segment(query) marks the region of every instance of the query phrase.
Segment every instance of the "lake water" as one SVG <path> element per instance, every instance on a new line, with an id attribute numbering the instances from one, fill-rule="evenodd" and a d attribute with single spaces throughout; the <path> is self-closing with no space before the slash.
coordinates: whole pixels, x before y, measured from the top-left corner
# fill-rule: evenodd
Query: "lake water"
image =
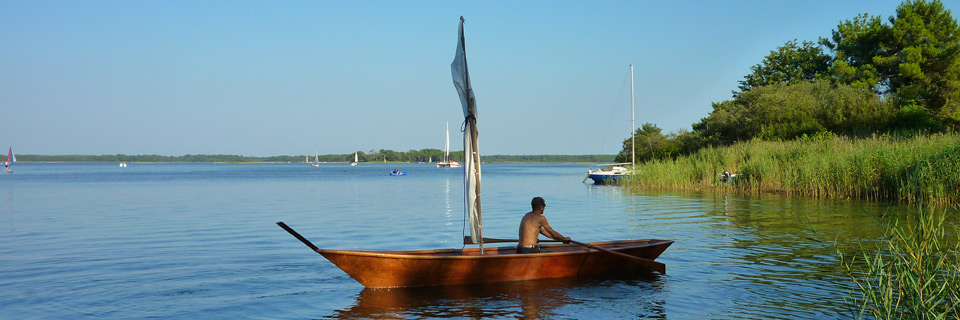
<path id="1" fill-rule="evenodd" d="M 579 241 L 650 238 L 676 240 L 658 260 L 667 265 L 667 275 L 650 278 L 611 277 L 579 278 L 440 288 L 368 290 L 274 224 L 282 220 L 321 248 L 387 250 L 462 248 L 463 229 L 462 169 L 439 169 L 431 164 L 322 164 L 318 169 L 302 164 L 131 164 L 124 169 L 114 164 L 14 164 L 14 174 L 0 175 L 0 318 L 20 319 L 131 318 L 259 318 L 282 319 L 329 318 L 584 318 L 759 319 L 842 318 L 852 314 L 842 302 L 851 284 L 837 266 L 837 243 L 848 249 L 881 238 L 877 218 L 883 213 L 908 212 L 905 208 L 851 201 L 821 201 L 772 196 L 756 197 L 717 193 L 642 191 L 583 183 L 587 166 L 572 164 L 484 164 L 482 182 L 485 237 L 515 238 L 519 221 L 535 195 L 547 199 L 546 215 L 556 230 Z M 409 171 L 407 176 L 388 176 L 393 168 Z"/>

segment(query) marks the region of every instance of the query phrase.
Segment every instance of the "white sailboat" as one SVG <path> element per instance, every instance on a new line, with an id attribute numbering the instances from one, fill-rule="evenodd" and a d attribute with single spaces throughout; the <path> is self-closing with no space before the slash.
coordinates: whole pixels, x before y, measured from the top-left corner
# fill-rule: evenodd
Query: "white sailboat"
<path id="1" fill-rule="evenodd" d="M 599 168 L 595 170 L 588 169 L 588 178 L 594 181 L 594 184 L 601 184 L 616 183 L 622 180 L 623 177 L 631 175 L 631 171 L 622 165 L 630 164 L 632 168 L 635 164 L 635 144 L 634 140 L 635 132 L 635 125 L 634 121 L 635 116 L 634 87 L 634 69 L 632 63 L 630 66 L 631 88 L 631 121 L 632 125 L 631 136 L 631 145 L 632 154 L 631 163 L 619 163 L 613 164 L 609 169 Z"/>
<path id="2" fill-rule="evenodd" d="M 318 153 L 319 152 L 315 153 L 315 158 L 314 162 L 312 162 L 311 161 L 310 166 L 315 167 L 319 167 L 319 160 Z"/>
<path id="3" fill-rule="evenodd" d="M 449 124 L 447 121 L 446 136 L 446 140 L 444 152 L 444 157 L 443 161 L 437 163 L 437 167 L 440 168 L 444 167 L 457 168 L 461 167 L 460 163 L 455 161 L 451 161 L 449 158 Z"/>
<path id="4" fill-rule="evenodd" d="M 355 152 L 354 156 L 354 160 L 349 164 L 352 166 L 356 166 L 358 163 L 358 153 Z"/>
<path id="5" fill-rule="evenodd" d="M 13 173 L 13 172 L 10 168 L 11 164 L 16 162 L 16 158 L 12 151 L 12 146 L 8 151 L 8 158 L 6 162 L 4 164 L 5 166 L 4 171 L 7 173 Z"/>

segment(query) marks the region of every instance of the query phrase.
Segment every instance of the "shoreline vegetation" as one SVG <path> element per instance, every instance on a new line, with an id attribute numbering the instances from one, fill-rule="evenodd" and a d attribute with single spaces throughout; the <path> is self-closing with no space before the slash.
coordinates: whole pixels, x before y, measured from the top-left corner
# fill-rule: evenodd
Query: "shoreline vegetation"
<path id="1" fill-rule="evenodd" d="M 117 163 L 121 162 L 134 163 L 232 163 L 245 164 L 268 163 L 306 163 L 314 160 L 314 156 L 305 155 L 293 156 L 280 156 L 258 157 L 234 155 L 193 155 L 173 156 L 151 155 L 44 155 L 18 154 L 18 162 L 33 163 Z M 491 155 L 482 157 L 484 163 L 580 163 L 611 163 L 616 155 Z M 389 150 L 382 150 L 376 153 L 368 153 L 358 152 L 359 163 L 420 163 L 437 162 L 443 160 L 443 152 L 436 149 L 424 149 L 405 152 L 397 152 Z M 334 154 L 317 156 L 322 163 L 350 163 L 353 159 L 353 153 L 348 154 Z M 463 151 L 450 153 L 450 158 L 458 161 L 462 159 Z"/>
<path id="2" fill-rule="evenodd" d="M 633 173 L 623 184 L 628 187 L 685 190 L 710 190 L 723 189 L 755 194 L 773 193 L 814 198 L 847 199 L 878 201 L 894 201 L 903 203 L 931 205 L 941 207 L 960 202 L 960 134 L 947 133 L 908 137 L 880 136 L 857 139 L 826 134 L 810 138 L 788 141 L 771 141 L 755 140 L 736 143 L 730 146 L 704 148 L 692 154 L 670 159 L 651 160 L 637 165 Z M 736 175 L 724 183 L 722 174 L 725 170 Z"/>

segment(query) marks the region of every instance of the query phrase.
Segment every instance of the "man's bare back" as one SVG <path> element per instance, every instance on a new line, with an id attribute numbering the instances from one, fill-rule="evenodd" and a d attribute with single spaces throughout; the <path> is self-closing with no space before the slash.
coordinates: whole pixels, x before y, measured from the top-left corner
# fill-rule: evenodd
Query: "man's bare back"
<path id="1" fill-rule="evenodd" d="M 542 203 L 542 198 L 538 202 L 536 197 L 533 204 L 534 210 L 525 214 L 521 221 L 519 231 L 519 246 L 522 247 L 538 246 L 538 235 L 542 234 L 552 239 L 564 241 L 570 240 L 558 232 L 552 229 L 543 213 L 545 209 L 545 204 L 537 206 L 537 204 Z"/>

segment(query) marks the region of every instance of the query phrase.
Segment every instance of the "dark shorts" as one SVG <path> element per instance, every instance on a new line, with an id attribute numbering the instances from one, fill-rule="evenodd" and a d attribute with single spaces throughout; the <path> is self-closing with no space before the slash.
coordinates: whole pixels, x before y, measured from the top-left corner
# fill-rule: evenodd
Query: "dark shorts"
<path id="1" fill-rule="evenodd" d="M 538 246 L 534 246 L 536 247 L 517 247 L 517 253 L 519 254 L 536 253 L 540 253 L 545 252 Z"/>

